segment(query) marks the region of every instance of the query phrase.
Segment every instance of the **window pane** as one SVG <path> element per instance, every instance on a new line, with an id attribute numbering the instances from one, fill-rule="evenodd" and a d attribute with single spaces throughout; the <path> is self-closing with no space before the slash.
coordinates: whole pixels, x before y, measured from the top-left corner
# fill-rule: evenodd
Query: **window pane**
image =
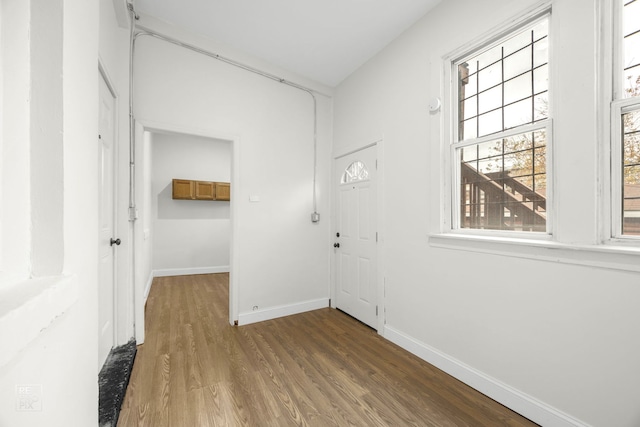
<path id="1" fill-rule="evenodd" d="M 504 168 L 507 175 L 513 177 L 529 176 L 533 175 L 533 154 L 532 150 L 525 150 L 527 151 L 515 152 L 509 155 L 505 155 L 504 162 Z"/>
<path id="2" fill-rule="evenodd" d="M 548 65 L 545 65 L 539 68 L 538 68 L 533 71 L 534 75 L 534 93 L 539 93 L 548 90 Z"/>
<path id="3" fill-rule="evenodd" d="M 363 162 L 359 161 L 355 161 L 348 166 L 343 173 L 341 179 L 341 184 L 363 181 L 368 179 L 368 170 L 366 166 Z"/>
<path id="4" fill-rule="evenodd" d="M 477 90 L 477 74 L 469 75 L 469 69 L 467 63 L 463 63 L 458 66 L 459 92 L 459 99 L 463 99 L 467 98 L 476 94 Z"/>
<path id="5" fill-rule="evenodd" d="M 531 150 L 533 147 L 533 139 L 530 133 L 525 134 L 517 135 L 504 139 L 504 150 L 505 154 L 515 152 L 519 152 L 525 150 Z"/>
<path id="6" fill-rule="evenodd" d="M 636 66 L 631 68 L 624 71 L 624 97 L 636 97 L 640 96 L 640 64 Z"/>
<path id="7" fill-rule="evenodd" d="M 497 63 L 493 65 L 482 70 L 478 74 L 478 90 L 483 91 L 494 86 L 498 84 L 502 81 L 502 72 L 501 63 Z"/>
<path id="8" fill-rule="evenodd" d="M 478 117 L 479 123 L 478 137 L 486 136 L 499 131 L 503 130 L 502 121 L 502 108 L 482 115 Z"/>
<path id="9" fill-rule="evenodd" d="M 536 121 L 546 119 L 548 116 L 548 94 L 547 92 L 539 94 L 534 97 L 534 120 Z"/>
<path id="10" fill-rule="evenodd" d="M 472 74 L 474 75 L 469 76 L 461 81 L 460 94 L 459 99 L 464 99 L 473 96 L 477 93 L 477 74 Z"/>
<path id="11" fill-rule="evenodd" d="M 534 172 L 537 174 L 542 174 L 546 173 L 546 146 L 537 147 L 534 151 Z"/>
<path id="12" fill-rule="evenodd" d="M 622 96 L 626 98 L 640 96 L 640 2 L 636 1 L 626 3 L 623 9 L 623 57 L 623 85 L 624 91 Z"/>
<path id="13" fill-rule="evenodd" d="M 527 73 L 509 81 L 504 84 L 504 104 L 510 104 L 528 97 L 532 96 L 532 72 Z"/>
<path id="14" fill-rule="evenodd" d="M 501 158 L 497 157 L 495 158 L 488 158 L 477 161 L 477 171 L 485 176 L 490 176 L 493 174 L 500 173 L 502 170 L 502 165 Z"/>
<path id="15" fill-rule="evenodd" d="M 498 156 L 498 157 L 502 154 L 503 150 L 503 145 L 502 140 L 498 140 L 492 141 L 476 145 L 478 152 L 478 159 L 485 159 L 494 157 Z"/>
<path id="16" fill-rule="evenodd" d="M 523 49 L 504 59 L 504 79 L 507 80 L 519 75 L 531 69 L 532 67 L 532 59 L 531 48 L 530 46 Z"/>
<path id="17" fill-rule="evenodd" d="M 472 97 L 462 101 L 461 107 L 460 116 L 464 118 L 464 120 L 474 117 L 478 114 L 477 109 L 477 96 Z"/>
<path id="18" fill-rule="evenodd" d="M 515 103 L 504 108 L 504 124 L 506 129 L 507 129 L 533 122 L 532 115 L 532 98 L 528 98 L 524 100 Z"/>
<path id="19" fill-rule="evenodd" d="M 457 64 L 459 109 L 458 113 L 459 129 L 459 140 L 467 140 L 488 135 L 530 123 L 547 117 L 547 100 L 546 95 L 534 98 L 534 95 L 547 92 L 549 75 L 547 63 L 548 59 L 548 19 L 544 19 L 524 30 L 509 37 L 494 47 Z M 476 122 L 471 122 L 476 114 L 479 115 Z M 477 99 L 477 105 L 470 104 Z M 525 108 L 526 102 L 530 105 Z"/>
<path id="20" fill-rule="evenodd" d="M 478 70 L 481 70 L 496 62 L 501 59 L 502 53 L 499 47 L 497 47 L 484 52 L 477 56 L 474 60 L 477 64 Z"/>
<path id="21" fill-rule="evenodd" d="M 503 52 L 504 58 L 508 56 L 531 44 L 532 42 L 532 31 L 524 31 L 524 32 L 517 34 L 504 42 L 502 46 L 503 46 Z"/>
<path id="22" fill-rule="evenodd" d="M 625 167 L 623 191 L 623 234 L 628 235 L 640 235 L 640 166 L 631 166 L 629 167 Z"/>
<path id="23" fill-rule="evenodd" d="M 640 31 L 635 33 L 624 38 L 624 61 L 623 65 L 625 69 L 636 65 L 640 64 Z"/>
<path id="24" fill-rule="evenodd" d="M 502 87 L 501 85 L 494 88 L 484 92 L 480 93 L 479 98 L 479 102 L 478 113 L 482 114 L 495 109 L 503 105 L 502 94 Z"/>
<path id="25" fill-rule="evenodd" d="M 623 34 L 630 34 L 640 30 L 640 2 L 635 1 L 629 3 L 624 6 L 623 13 Z"/>
<path id="26" fill-rule="evenodd" d="M 538 41 L 534 45 L 534 49 L 533 54 L 534 60 L 533 67 L 537 67 L 548 63 L 548 37 Z"/>
<path id="27" fill-rule="evenodd" d="M 464 161 L 469 161 L 476 160 L 478 157 L 477 151 L 478 147 L 476 145 L 472 145 L 474 146 L 465 147 L 460 150 L 462 154 L 461 155 L 461 160 Z"/>
<path id="28" fill-rule="evenodd" d="M 640 235 L 640 110 L 636 110 L 622 115 L 623 131 L 623 178 L 622 182 L 623 204 L 623 218 L 622 233 L 625 235 Z"/>
<path id="29" fill-rule="evenodd" d="M 473 148 L 477 148 L 479 160 L 461 162 L 460 175 L 461 188 L 460 223 L 461 228 L 546 232 L 546 150 L 545 131 L 537 131 L 517 135 L 510 137 L 463 148 L 463 158 L 471 154 Z M 540 147 L 535 147 L 534 140 Z"/>
<path id="30" fill-rule="evenodd" d="M 463 122 L 459 133 L 459 140 L 472 139 L 477 137 L 477 118 L 473 118 Z"/>

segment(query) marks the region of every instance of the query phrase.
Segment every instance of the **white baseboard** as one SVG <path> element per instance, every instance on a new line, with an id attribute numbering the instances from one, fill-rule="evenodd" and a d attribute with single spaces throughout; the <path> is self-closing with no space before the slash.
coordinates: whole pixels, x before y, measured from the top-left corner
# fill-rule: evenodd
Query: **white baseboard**
<path id="1" fill-rule="evenodd" d="M 240 325 L 245 325 L 273 319 L 319 309 L 329 307 L 329 298 L 323 298 L 321 299 L 306 301 L 293 304 L 266 308 L 239 314 L 238 323 Z"/>
<path id="2" fill-rule="evenodd" d="M 230 271 L 230 267 L 228 266 L 199 267 L 191 268 L 187 268 L 165 269 L 153 270 L 153 277 L 179 276 L 184 275 L 210 274 L 219 273 L 227 273 Z"/>
<path id="3" fill-rule="evenodd" d="M 385 326 L 384 337 L 394 343 L 491 398 L 538 424 L 547 427 L 588 427 L 590 426 L 546 404 L 483 373 L 389 326 Z"/>

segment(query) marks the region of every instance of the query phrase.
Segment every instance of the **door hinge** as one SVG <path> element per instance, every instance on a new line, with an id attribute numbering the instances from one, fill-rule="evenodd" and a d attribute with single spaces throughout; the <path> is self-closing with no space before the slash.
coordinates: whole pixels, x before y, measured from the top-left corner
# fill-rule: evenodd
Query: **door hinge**
<path id="1" fill-rule="evenodd" d="M 376 158 L 375 165 L 377 171 L 378 168 L 378 161 Z"/>
<path id="2" fill-rule="evenodd" d="M 376 232 L 376 242 L 378 242 L 378 232 Z"/>
<path id="3" fill-rule="evenodd" d="M 378 306 L 376 306 L 376 316 L 378 316 Z"/>

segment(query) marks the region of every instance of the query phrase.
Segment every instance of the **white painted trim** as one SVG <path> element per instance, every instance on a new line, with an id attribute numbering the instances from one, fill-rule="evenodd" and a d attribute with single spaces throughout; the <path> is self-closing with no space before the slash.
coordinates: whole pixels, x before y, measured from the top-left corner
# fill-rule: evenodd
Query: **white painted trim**
<path id="1" fill-rule="evenodd" d="M 429 234 L 429 246 L 433 247 L 456 250 L 485 253 L 496 255 L 567 264 L 601 268 L 613 270 L 640 272 L 640 265 L 638 259 L 640 248 L 609 245 L 573 245 L 553 241 L 526 239 L 515 239 L 481 236 L 475 236 L 455 233 Z"/>
<path id="2" fill-rule="evenodd" d="M 167 269 L 153 270 L 153 277 L 160 277 L 175 276 L 190 275 L 209 274 L 222 273 L 226 273 L 230 272 L 230 266 L 212 266 L 210 267 L 179 268 L 171 269 Z"/>
<path id="3" fill-rule="evenodd" d="M 276 306 L 244 313 L 240 313 L 238 317 L 238 325 L 245 325 L 287 316 L 315 310 L 329 307 L 329 302 L 328 298 L 322 298 L 320 299 L 312 300 L 286 305 Z"/>
<path id="4" fill-rule="evenodd" d="M 466 384 L 534 422 L 546 427 L 588 427 L 589 425 L 568 415 L 545 403 L 540 401 L 477 370 L 459 361 L 440 351 L 414 339 L 390 326 L 385 326 L 385 335 L 387 339 Z"/>
<path id="5" fill-rule="evenodd" d="M 147 283 L 145 287 L 144 294 L 144 304 L 146 304 L 150 290 L 151 286 L 152 286 L 153 280 L 155 276 L 153 271 L 151 271 L 148 278 Z"/>
<path id="6" fill-rule="evenodd" d="M 386 222 L 385 211 L 386 201 L 384 187 L 385 177 L 384 173 L 385 169 L 384 152 L 384 137 L 375 143 L 377 148 L 376 156 L 377 166 L 376 177 L 377 181 L 376 185 L 377 197 L 377 228 L 378 239 L 376 248 L 377 254 L 377 262 L 376 269 L 378 318 L 377 327 L 377 331 L 379 335 L 384 336 L 384 326 L 386 322 L 385 280 L 384 244 L 385 240 L 384 225 Z"/>
<path id="7" fill-rule="evenodd" d="M 140 125 L 145 132 L 184 134 L 228 141 L 230 141 L 232 146 L 231 163 L 231 194 L 230 211 L 231 221 L 229 281 L 229 323 L 233 325 L 238 320 L 239 312 L 239 304 L 238 300 L 239 286 L 238 273 L 237 275 L 234 267 L 238 265 L 239 249 L 235 238 L 239 233 L 239 226 L 238 221 L 234 220 L 236 216 L 237 208 L 235 201 L 239 200 L 241 182 L 240 177 L 240 144 L 241 139 L 239 135 L 221 132 L 217 130 L 206 128 L 201 128 L 185 127 L 180 125 L 165 123 L 161 123 L 143 118 L 141 119 L 136 119 L 136 126 Z M 136 308 L 140 311 L 140 306 Z"/>
<path id="8" fill-rule="evenodd" d="M 0 351 L 0 368 L 11 361 L 30 343 L 55 323 L 56 319 L 69 310 L 76 302 L 78 298 L 77 276 L 57 276 L 38 279 L 33 279 L 18 283 L 11 287 L 1 289 L 0 294 L 0 341 L 2 345 L 2 351 Z"/>

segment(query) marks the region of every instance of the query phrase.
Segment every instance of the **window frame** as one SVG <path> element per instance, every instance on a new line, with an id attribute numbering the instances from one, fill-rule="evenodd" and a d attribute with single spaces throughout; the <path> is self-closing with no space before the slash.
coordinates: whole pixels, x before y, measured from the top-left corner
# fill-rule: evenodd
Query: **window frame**
<path id="1" fill-rule="evenodd" d="M 608 232 L 604 239 L 612 243 L 636 245 L 640 243 L 640 236 L 635 235 L 623 234 L 623 177 L 623 132 L 622 115 L 631 111 L 640 111 L 640 96 L 627 98 L 623 97 L 624 85 L 623 67 L 624 61 L 623 6 L 624 0 L 609 0 L 605 11 L 603 11 L 605 34 L 611 34 L 611 38 L 604 36 L 603 41 L 605 45 L 604 54 L 609 59 L 604 61 L 610 70 L 602 70 L 606 84 L 610 89 L 606 97 L 609 108 L 609 117 L 607 121 L 609 126 L 609 151 L 608 168 L 604 167 L 608 177 L 608 197 L 605 197 L 605 203 L 609 205 L 608 213 L 609 219 Z"/>
<path id="2" fill-rule="evenodd" d="M 443 195 L 443 214 L 442 221 L 443 231 L 463 235 L 497 237 L 536 240 L 549 240 L 553 237 L 555 209 L 554 197 L 553 124 L 552 51 L 553 51 L 551 38 L 552 20 L 551 5 L 546 3 L 528 12 L 497 29 L 479 40 L 461 47 L 443 58 L 443 80 L 448 86 L 445 95 L 443 119 L 446 123 L 443 141 L 444 145 L 443 180 L 445 191 Z M 524 28 L 533 25 L 546 18 L 549 23 L 547 36 L 549 45 L 548 61 L 549 73 L 549 86 L 547 90 L 549 107 L 548 118 L 484 136 L 458 141 L 459 131 L 458 64 L 471 57 L 478 55 L 504 43 L 510 37 L 517 34 Z M 546 204 L 546 231 L 520 231 L 468 228 L 461 228 L 461 168 L 458 149 L 539 130 L 546 130 L 546 179 L 547 183 Z"/>

